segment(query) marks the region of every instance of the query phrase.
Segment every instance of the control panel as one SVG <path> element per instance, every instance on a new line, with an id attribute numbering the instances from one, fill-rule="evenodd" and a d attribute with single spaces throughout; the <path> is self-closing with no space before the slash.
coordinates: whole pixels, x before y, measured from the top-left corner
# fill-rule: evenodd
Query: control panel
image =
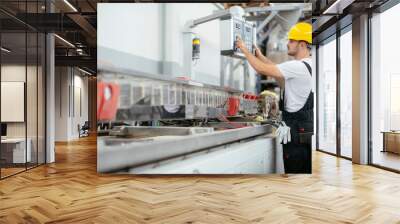
<path id="1" fill-rule="evenodd" d="M 253 45 L 255 42 L 255 33 L 253 29 L 254 28 L 253 25 L 245 22 L 243 22 L 243 32 L 242 39 L 246 45 L 248 50 L 251 52 L 253 51 Z"/>
<path id="2" fill-rule="evenodd" d="M 253 46 L 255 42 L 256 36 L 256 31 L 254 26 L 252 23 L 233 17 L 234 18 L 224 19 L 220 21 L 221 41 L 221 54 L 223 55 L 235 57 L 240 57 L 240 58 L 244 57 L 243 53 L 236 47 L 235 42 L 238 36 L 241 38 L 250 52 L 254 53 L 255 50 Z"/>

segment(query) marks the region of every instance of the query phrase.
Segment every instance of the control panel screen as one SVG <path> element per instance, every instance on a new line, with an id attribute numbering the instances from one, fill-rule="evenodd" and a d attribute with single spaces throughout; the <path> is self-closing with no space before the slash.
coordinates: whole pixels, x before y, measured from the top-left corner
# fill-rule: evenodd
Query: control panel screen
<path id="1" fill-rule="evenodd" d="M 251 22 L 247 22 L 242 19 L 236 18 L 232 18 L 228 20 L 221 20 L 221 54 L 229 56 L 239 57 L 243 57 L 242 51 L 236 47 L 236 41 L 238 37 L 243 41 L 248 51 L 254 53 L 254 49 L 253 45 L 255 36 L 255 30 L 253 25 Z"/>
<path id="2" fill-rule="evenodd" d="M 236 41 L 236 38 L 239 37 L 242 39 L 246 46 L 249 51 L 252 52 L 253 50 L 253 32 L 252 25 L 243 21 L 234 21 L 234 31 L 233 29 L 234 34 L 233 36 L 235 40 L 233 41 Z M 234 51 L 239 52 L 240 52 L 240 49 L 236 48 L 236 46 L 234 46 Z"/>

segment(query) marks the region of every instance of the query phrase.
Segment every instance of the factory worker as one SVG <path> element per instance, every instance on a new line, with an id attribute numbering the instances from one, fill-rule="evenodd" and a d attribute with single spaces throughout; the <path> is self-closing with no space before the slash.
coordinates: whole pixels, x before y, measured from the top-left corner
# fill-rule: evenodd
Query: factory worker
<path id="1" fill-rule="evenodd" d="M 236 42 L 236 46 L 243 52 L 249 63 L 254 69 L 259 74 L 274 78 L 278 83 L 281 88 L 280 110 L 282 111 L 282 122 L 277 131 L 279 141 L 283 141 L 283 157 L 285 173 L 311 173 L 311 139 L 313 132 L 313 112 L 314 108 L 312 86 L 312 61 L 310 52 L 312 40 L 312 28 L 311 24 L 304 22 L 299 22 L 291 28 L 288 34 L 288 55 L 293 56 L 294 60 L 287 61 L 280 64 L 275 64 L 263 55 L 257 47 L 254 55 L 248 51 L 243 41 L 239 37 Z"/>

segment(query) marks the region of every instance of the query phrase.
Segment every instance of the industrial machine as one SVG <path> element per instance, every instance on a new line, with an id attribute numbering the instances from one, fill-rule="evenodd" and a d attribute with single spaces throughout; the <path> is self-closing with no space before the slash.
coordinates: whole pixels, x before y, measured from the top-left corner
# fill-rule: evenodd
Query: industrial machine
<path id="1" fill-rule="evenodd" d="M 256 120 L 263 112 L 258 103 L 259 97 L 250 93 L 245 93 L 234 90 L 227 90 L 216 86 L 200 85 L 189 81 L 158 79 L 146 77 L 130 76 L 121 72 L 108 73 L 103 70 L 99 76 L 99 85 L 105 84 L 98 94 L 99 101 L 98 114 L 99 122 L 108 122 L 108 132 L 98 137 L 98 160 L 97 164 L 99 172 L 113 172 L 142 174 L 227 173 L 242 173 L 255 174 L 276 173 L 277 155 L 280 145 L 276 143 L 273 131 L 273 126 L 262 120 Z"/>
<path id="2" fill-rule="evenodd" d="M 203 84 L 200 85 L 192 81 L 174 80 L 170 80 L 160 77 L 156 78 L 142 77 L 133 77 L 120 73 L 119 76 L 103 71 L 101 74 L 101 80 L 98 84 L 98 120 L 103 121 L 113 120 L 118 121 L 142 121 L 165 120 L 202 119 L 215 119 L 224 116 L 235 117 L 233 116 L 255 115 L 259 113 L 259 109 L 258 96 L 252 93 L 246 93 L 236 90 L 223 88 L 215 86 Z"/>
<path id="3" fill-rule="evenodd" d="M 276 173 L 277 150 L 280 146 L 275 140 L 271 118 L 267 122 L 269 111 L 263 110 L 268 103 L 270 109 L 276 103 L 272 101 L 259 105 L 260 97 L 252 93 L 196 82 L 191 79 L 193 71 L 193 62 L 199 59 L 200 41 L 193 31 L 193 27 L 211 20 L 220 19 L 222 44 L 220 54 L 237 58 L 244 57 L 234 44 L 237 36 L 244 40 L 249 50 L 253 52 L 253 44 L 256 40 L 256 31 L 252 23 L 245 21 L 243 17 L 244 11 L 239 7 L 232 7 L 209 16 L 187 22 L 184 31 L 184 68 L 189 77 L 181 79 L 137 72 L 133 74 L 127 71 L 101 65 L 98 76 L 98 121 L 108 123 L 107 133 L 98 138 L 98 159 L 97 164 L 99 172 L 112 172 L 141 174 L 240 173 L 257 174 Z M 264 119 L 254 119 L 260 116 Z"/>

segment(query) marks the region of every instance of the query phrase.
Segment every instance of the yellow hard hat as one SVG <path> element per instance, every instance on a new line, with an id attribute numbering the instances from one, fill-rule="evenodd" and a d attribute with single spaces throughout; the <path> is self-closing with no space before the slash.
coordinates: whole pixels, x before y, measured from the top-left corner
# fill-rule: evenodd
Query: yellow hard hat
<path id="1" fill-rule="evenodd" d="M 312 42 L 312 25 L 309 23 L 304 22 L 300 22 L 296 24 L 289 30 L 288 37 L 289 40 L 304 41 L 308 42 L 310 45 Z"/>

